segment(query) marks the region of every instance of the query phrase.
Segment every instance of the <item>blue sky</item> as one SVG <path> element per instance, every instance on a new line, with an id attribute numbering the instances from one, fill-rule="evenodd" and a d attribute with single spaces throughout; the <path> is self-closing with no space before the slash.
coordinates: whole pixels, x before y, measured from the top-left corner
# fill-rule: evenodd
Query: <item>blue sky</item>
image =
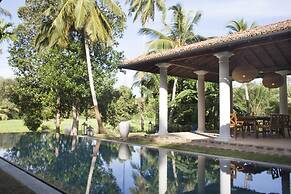
<path id="1" fill-rule="evenodd" d="M 199 10 L 203 13 L 201 21 L 195 30 L 199 34 L 206 36 L 223 36 L 228 32 L 225 28 L 226 25 L 230 20 L 244 18 L 249 22 L 255 21 L 260 25 L 270 24 L 282 20 L 291 19 L 291 13 L 290 9 L 291 5 L 291 0 L 211 0 L 166 0 L 167 7 L 168 7 L 177 3 L 181 3 L 185 7 L 187 11 L 191 10 L 195 11 Z M 131 58 L 143 54 L 146 50 L 145 46 L 148 39 L 137 34 L 140 27 L 140 22 L 133 23 L 130 17 L 127 22 L 127 27 L 123 39 L 119 40 L 120 44 L 118 50 L 124 51 L 125 58 Z M 19 23 L 16 12 L 19 7 L 24 5 L 25 0 L 3 0 L 0 6 L 10 11 L 13 15 L 12 22 L 16 24 Z M 5 77 L 12 77 L 14 72 L 9 68 L 7 60 L 8 55 L 7 50 L 8 44 L 2 44 L 3 53 L 0 56 L 0 76 Z M 133 81 L 133 71 L 128 71 L 125 75 L 121 73 L 117 74 L 118 81 L 116 86 L 125 85 L 130 87 Z M 160 20 L 161 16 L 158 14 L 154 23 L 151 22 L 146 26 L 157 29 L 162 30 Z M 121 4 L 126 12 L 128 8 L 124 5 L 126 0 L 120 0 Z M 171 16 L 169 11 L 167 18 L 169 20 Z"/>

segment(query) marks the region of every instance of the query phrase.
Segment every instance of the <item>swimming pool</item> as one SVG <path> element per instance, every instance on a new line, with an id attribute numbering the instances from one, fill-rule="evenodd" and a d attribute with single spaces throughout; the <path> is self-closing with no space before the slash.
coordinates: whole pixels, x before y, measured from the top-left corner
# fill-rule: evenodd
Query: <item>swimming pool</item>
<path id="1" fill-rule="evenodd" d="M 163 149 L 156 149 L 143 146 L 123 144 L 106 141 L 102 141 L 84 137 L 74 138 L 67 136 L 61 136 L 58 140 L 51 134 L 34 134 L 4 134 L 0 135 L 0 156 L 12 163 L 33 174 L 43 180 L 67 193 L 107 193 L 141 193 L 145 194 L 150 193 L 220 193 L 224 194 L 235 193 L 275 193 L 290 194 L 290 172 L 291 166 L 282 166 L 270 165 L 247 161 L 238 161 L 233 159 L 179 152 Z"/>

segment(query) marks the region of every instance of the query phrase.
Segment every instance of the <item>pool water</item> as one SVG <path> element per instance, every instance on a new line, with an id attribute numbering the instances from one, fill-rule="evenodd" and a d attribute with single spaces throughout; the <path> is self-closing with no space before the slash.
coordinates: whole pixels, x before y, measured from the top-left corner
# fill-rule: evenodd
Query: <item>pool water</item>
<path id="1" fill-rule="evenodd" d="M 74 138 L 67 136 L 62 136 L 57 139 L 51 134 L 4 134 L 0 136 L 0 156 L 24 169 L 67 193 L 74 194 L 102 193 L 106 194 L 117 193 L 149 194 L 160 193 L 197 193 L 201 194 L 208 193 L 234 194 L 247 193 L 253 194 L 258 193 L 275 193 L 290 194 L 290 174 L 291 168 L 278 166 L 261 165 L 255 162 L 249 162 L 232 160 L 224 158 L 213 158 L 202 155 L 184 153 L 161 149 L 155 149 L 142 146 L 123 144 L 96 140 L 88 138 Z"/>

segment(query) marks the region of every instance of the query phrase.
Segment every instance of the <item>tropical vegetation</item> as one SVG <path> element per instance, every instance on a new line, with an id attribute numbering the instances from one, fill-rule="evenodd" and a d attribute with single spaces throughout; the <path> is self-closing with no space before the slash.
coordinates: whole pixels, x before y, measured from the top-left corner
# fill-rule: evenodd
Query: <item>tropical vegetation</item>
<path id="1" fill-rule="evenodd" d="M 117 51 L 118 39 L 122 38 L 126 17 L 119 3 L 112 0 L 95 1 L 91 0 L 73 0 L 55 1 L 29 0 L 17 12 L 22 22 L 14 28 L 12 24 L 1 19 L 0 28 L 1 36 L 0 43 L 10 39 L 11 46 L 9 50 L 9 65 L 14 69 L 15 79 L 0 79 L 0 120 L 13 120 L 22 119 L 31 132 L 40 129 L 41 124 L 45 128 L 45 123 L 55 122 L 54 130 L 58 133 L 64 131 L 62 121 L 72 118 L 71 128 L 74 136 L 80 129 L 84 119 L 87 121 L 95 117 L 96 121 L 94 125 L 95 133 L 102 132 L 116 131 L 119 122 L 123 120 L 132 120 L 134 131 L 153 132 L 157 131 L 158 110 L 159 76 L 155 74 L 140 72 L 135 73 L 133 88 L 140 88 L 140 97 L 133 95 L 132 90 L 126 87 L 114 88 L 116 81 L 117 66 L 123 58 L 123 52 Z M 170 49 L 205 40 L 206 38 L 196 33 L 202 15 L 200 11 L 187 13 L 180 3 L 167 8 L 163 0 L 146 1 L 140 0 L 128 0 L 129 12 L 135 22 L 139 19 L 143 26 L 138 34 L 150 37 L 147 53 L 155 53 Z M 170 77 L 168 81 L 169 91 L 169 109 L 170 131 L 193 130 L 197 127 L 197 81 L 188 79 Z M 278 93 L 276 90 L 268 90 L 255 84 L 249 84 L 247 88 L 249 99 L 246 104 L 244 88 L 234 88 L 234 109 L 240 114 L 265 114 L 278 110 L 276 101 Z M 206 83 L 206 129 L 218 129 L 218 85 L 214 83 Z M 256 27 L 255 22 L 250 25 L 243 19 L 231 21 L 226 27 L 233 33 Z M 155 20 L 156 10 L 165 16 L 168 10 L 173 16 L 167 20 L 162 18 L 162 29 L 156 29 L 146 26 L 150 20 Z M 4 17 L 11 16 L 7 11 L 1 8 L 0 15 Z M 268 96 L 267 100 L 257 96 Z"/>

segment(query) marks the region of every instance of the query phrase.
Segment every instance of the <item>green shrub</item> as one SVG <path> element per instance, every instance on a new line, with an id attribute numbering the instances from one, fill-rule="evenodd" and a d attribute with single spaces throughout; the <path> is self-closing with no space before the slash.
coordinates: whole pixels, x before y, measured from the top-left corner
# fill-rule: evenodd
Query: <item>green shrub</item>
<path id="1" fill-rule="evenodd" d="M 28 129 L 32 131 L 37 131 L 37 130 L 40 126 L 42 123 L 42 119 L 39 118 L 39 115 L 35 114 L 27 114 L 25 115 L 24 116 L 24 121 L 25 127 L 26 125 Z"/>

